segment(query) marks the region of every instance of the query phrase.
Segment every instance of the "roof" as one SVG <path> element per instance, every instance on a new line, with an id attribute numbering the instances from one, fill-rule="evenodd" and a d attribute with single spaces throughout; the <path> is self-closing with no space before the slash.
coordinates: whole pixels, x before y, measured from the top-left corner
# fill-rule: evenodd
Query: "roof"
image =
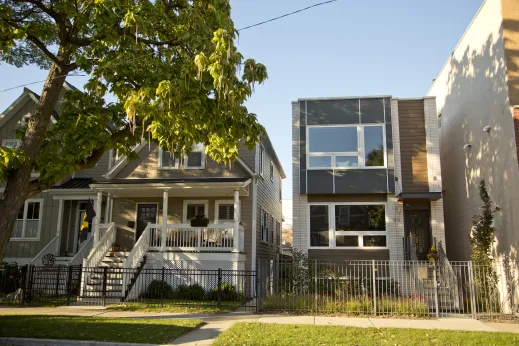
<path id="1" fill-rule="evenodd" d="M 51 189 L 88 189 L 90 185 L 90 184 L 94 184 L 97 183 L 94 179 L 90 178 L 74 178 L 58 186 L 55 186 Z"/>
<path id="2" fill-rule="evenodd" d="M 193 178 L 173 178 L 151 179 L 113 179 L 96 183 L 99 184 L 137 184 L 160 183 L 169 183 L 173 184 L 178 183 L 196 183 L 200 182 L 205 183 L 226 183 L 241 182 L 245 182 L 251 178 L 245 177 L 195 177 Z"/>
<path id="3" fill-rule="evenodd" d="M 279 159 L 272 143 L 267 133 L 265 133 L 265 136 L 262 136 L 263 141 L 262 141 L 264 146 L 270 153 L 274 162 L 278 168 L 280 174 L 283 179 L 286 178 L 286 175 Z"/>

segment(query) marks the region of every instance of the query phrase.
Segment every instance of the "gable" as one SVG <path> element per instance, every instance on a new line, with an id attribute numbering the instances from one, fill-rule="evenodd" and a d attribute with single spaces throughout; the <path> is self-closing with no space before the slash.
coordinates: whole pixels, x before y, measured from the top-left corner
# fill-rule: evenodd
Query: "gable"
<path id="1" fill-rule="evenodd" d="M 17 100 L 17 104 L 13 104 L 3 115 L 3 116 L 0 120 L 0 144 L 2 139 L 16 139 L 16 130 L 20 121 L 21 121 L 23 117 L 30 114 L 34 111 L 36 107 L 36 103 L 27 95 L 22 95 L 21 97 L 22 99 Z"/>
<path id="2" fill-rule="evenodd" d="M 145 145 L 138 154 L 140 159 L 128 162 L 114 178 L 119 179 L 123 178 L 134 179 L 140 178 L 145 179 L 176 178 L 199 177 L 240 177 L 247 178 L 251 176 L 237 163 L 226 165 L 216 162 L 208 157 L 206 157 L 205 169 L 190 169 L 186 170 L 180 169 L 170 170 L 172 169 L 165 170 L 159 169 L 159 147 L 155 144 Z"/>

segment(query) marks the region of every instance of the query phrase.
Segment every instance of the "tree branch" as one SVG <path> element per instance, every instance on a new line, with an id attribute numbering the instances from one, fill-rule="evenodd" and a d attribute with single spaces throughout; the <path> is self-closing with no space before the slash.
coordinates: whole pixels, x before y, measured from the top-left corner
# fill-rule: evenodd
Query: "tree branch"
<path id="1" fill-rule="evenodd" d="M 93 150 L 89 157 L 86 159 L 84 163 L 80 164 L 80 170 L 86 169 L 94 167 L 97 163 L 102 157 L 106 150 L 106 148 L 102 147 Z M 113 133 L 110 139 L 111 142 L 119 142 L 133 135 L 133 134 L 128 125 L 124 129 Z"/>

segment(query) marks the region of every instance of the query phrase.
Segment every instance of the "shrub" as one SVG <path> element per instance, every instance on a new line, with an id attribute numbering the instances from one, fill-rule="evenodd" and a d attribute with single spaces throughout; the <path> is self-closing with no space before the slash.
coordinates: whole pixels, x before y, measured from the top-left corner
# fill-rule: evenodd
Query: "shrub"
<path id="1" fill-rule="evenodd" d="M 410 298 L 382 298 L 377 300 L 377 312 L 387 314 L 399 315 L 406 314 L 418 316 L 425 316 L 429 313 L 429 308 L 427 303 L 424 299 Z"/>
<path id="2" fill-rule="evenodd" d="M 162 297 L 166 299 L 173 297 L 173 288 L 166 282 L 159 280 L 153 280 L 148 286 L 145 292 L 140 294 L 140 298 L 155 299 L 161 299 Z"/>
<path id="3" fill-rule="evenodd" d="M 196 284 L 195 284 L 187 286 L 188 285 L 181 285 L 177 286 L 175 290 L 173 292 L 173 296 L 172 298 L 176 299 L 195 300 L 199 300 L 203 299 L 205 294 L 205 291 L 200 285 Z"/>
<path id="4" fill-rule="evenodd" d="M 22 272 L 22 268 L 15 263 L 8 263 L 4 262 L 0 264 L 0 294 L 8 294 L 16 291 L 17 289 L 22 287 L 22 282 L 24 273 Z"/>
<path id="5" fill-rule="evenodd" d="M 245 298 L 243 294 L 239 292 L 237 292 L 234 286 L 228 283 L 225 282 L 221 284 L 221 301 L 243 301 Z M 208 300 L 212 300 L 214 301 L 218 300 L 218 287 L 214 287 L 211 291 L 207 293 L 206 297 Z"/>

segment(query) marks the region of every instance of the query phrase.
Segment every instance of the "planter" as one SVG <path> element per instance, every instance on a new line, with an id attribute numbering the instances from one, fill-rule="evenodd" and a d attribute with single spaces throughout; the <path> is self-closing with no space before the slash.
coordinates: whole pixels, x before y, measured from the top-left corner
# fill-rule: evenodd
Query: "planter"
<path id="1" fill-rule="evenodd" d="M 192 219 L 190 222 L 192 227 L 207 227 L 209 222 L 209 220 L 207 219 Z"/>
<path id="2" fill-rule="evenodd" d="M 120 250 L 120 246 L 113 246 L 112 249 L 113 252 L 119 252 Z"/>

